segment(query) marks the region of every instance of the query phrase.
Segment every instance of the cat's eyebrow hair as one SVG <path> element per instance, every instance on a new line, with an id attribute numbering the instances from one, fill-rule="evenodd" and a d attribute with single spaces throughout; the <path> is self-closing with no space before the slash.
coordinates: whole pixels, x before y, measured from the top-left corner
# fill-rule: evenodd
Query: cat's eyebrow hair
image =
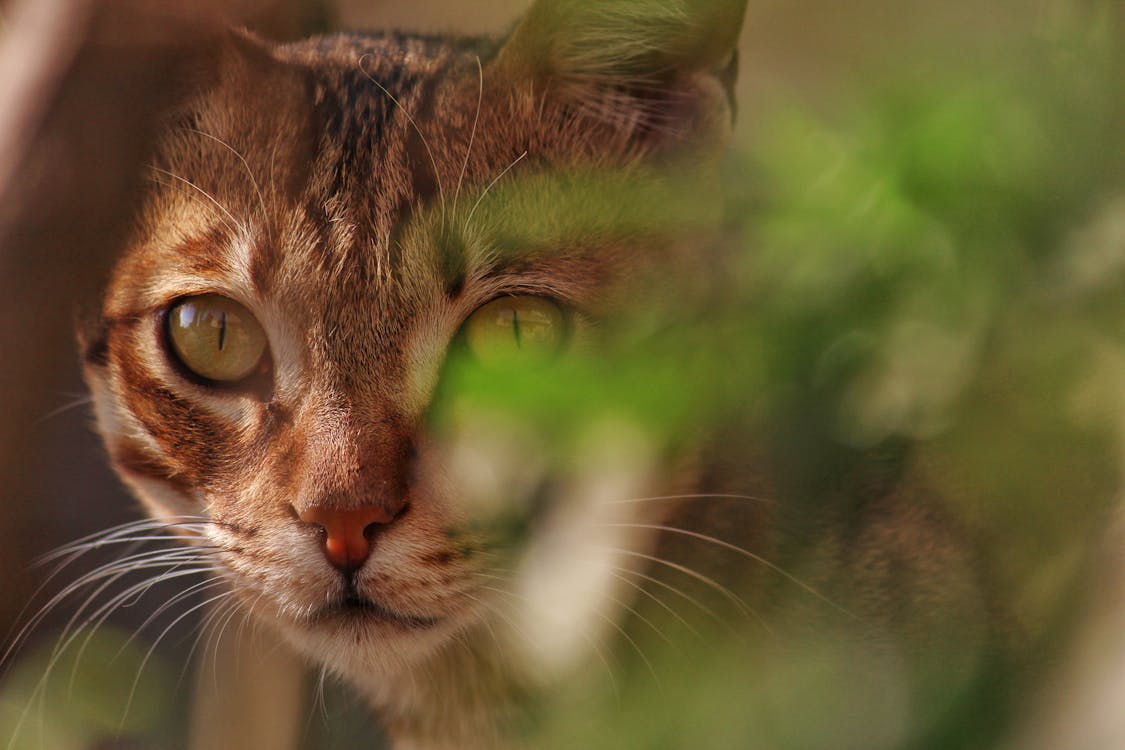
<path id="1" fill-rule="evenodd" d="M 467 249 L 464 238 L 453 228 L 438 235 L 435 243 L 438 269 L 446 295 L 451 298 L 458 296 L 464 287 L 468 271 Z"/>

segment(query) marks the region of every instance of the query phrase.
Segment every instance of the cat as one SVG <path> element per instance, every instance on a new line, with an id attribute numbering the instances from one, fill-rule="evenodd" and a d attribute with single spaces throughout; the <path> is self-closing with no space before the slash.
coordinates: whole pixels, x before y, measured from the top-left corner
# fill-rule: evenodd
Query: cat
<path id="1" fill-rule="evenodd" d="M 982 599 L 974 561 L 933 502 L 876 471 L 857 480 L 872 503 L 818 514 L 823 527 L 794 568 L 775 539 L 790 520 L 771 501 L 777 470 L 711 406 L 676 411 L 695 386 L 666 362 L 697 355 L 677 327 L 715 301 L 721 230 L 719 172 L 735 111 L 733 89 L 744 0 L 632 0 L 610 3 L 538 0 L 505 40 L 341 33 L 278 46 L 246 32 L 230 32 L 221 55 L 185 85 L 183 101 L 169 114 L 134 230 L 108 283 L 101 311 L 81 333 L 85 374 L 112 464 L 161 528 L 173 528 L 252 617 L 362 694 L 398 749 L 495 748 L 518 743 L 537 699 L 610 640 L 631 644 L 665 589 L 684 596 L 691 585 L 719 600 L 713 622 L 729 627 L 748 590 L 794 589 L 801 603 L 784 622 L 800 625 L 811 607 L 854 624 L 857 610 L 884 611 L 888 595 L 927 602 L 925 622 L 954 617 L 960 639 L 985 642 L 988 624 L 959 602 Z M 828 591 L 857 571 L 868 582 L 849 603 Z"/>

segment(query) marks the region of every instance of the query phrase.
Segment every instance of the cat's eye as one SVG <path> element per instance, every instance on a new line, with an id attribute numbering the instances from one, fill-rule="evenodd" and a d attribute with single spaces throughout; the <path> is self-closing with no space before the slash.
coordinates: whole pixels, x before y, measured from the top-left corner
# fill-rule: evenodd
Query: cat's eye
<path id="1" fill-rule="evenodd" d="M 196 376 L 219 383 L 233 383 L 246 379 L 259 369 L 267 348 L 267 340 L 261 325 L 245 307 L 231 299 L 217 294 L 207 294 L 183 299 L 170 308 L 167 319 L 167 334 L 172 350 L 183 366 Z"/>
<path id="2" fill-rule="evenodd" d="M 464 327 L 465 340 L 469 349 L 478 361 L 487 365 L 500 365 L 515 358 L 545 360 L 558 353 L 565 339 L 566 317 L 558 305 L 545 298 L 533 296 L 508 296 L 498 298 L 477 309 L 467 320 Z"/>

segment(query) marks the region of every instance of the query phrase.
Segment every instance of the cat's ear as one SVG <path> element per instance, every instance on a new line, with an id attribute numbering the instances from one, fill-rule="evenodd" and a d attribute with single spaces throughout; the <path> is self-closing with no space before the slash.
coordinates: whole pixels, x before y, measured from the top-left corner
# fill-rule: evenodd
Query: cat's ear
<path id="1" fill-rule="evenodd" d="M 217 93 L 225 100 L 215 108 L 220 109 L 228 105 L 234 114 L 252 111 L 249 102 L 261 100 L 263 92 L 268 94 L 294 76 L 289 73 L 286 66 L 278 61 L 272 51 L 276 46 L 246 29 L 227 27 L 206 56 L 196 58 L 185 65 L 168 82 L 172 104 L 169 114 L 173 120 L 198 108 L 200 101 L 212 97 Z"/>
<path id="2" fill-rule="evenodd" d="M 728 123 L 734 111 L 732 88 L 737 68 L 737 44 L 747 0 L 537 0 L 503 47 L 497 59 L 498 66 L 511 76 L 530 78 L 542 84 L 552 95 L 566 98 L 589 112 L 633 105 L 650 130 L 688 133 L 724 115 Z"/>

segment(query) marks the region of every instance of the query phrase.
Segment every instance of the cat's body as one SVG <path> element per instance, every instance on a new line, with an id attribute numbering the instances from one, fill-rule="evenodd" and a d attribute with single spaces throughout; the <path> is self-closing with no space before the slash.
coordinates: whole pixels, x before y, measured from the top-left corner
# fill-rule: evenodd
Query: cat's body
<path id="1" fill-rule="evenodd" d="M 618 624 L 639 592 L 689 568 L 688 582 L 731 601 L 777 571 L 752 559 L 773 549 L 772 506 L 749 497 L 770 493 L 769 478 L 741 440 L 717 440 L 682 426 L 647 431 L 611 408 L 556 436 L 551 418 L 460 399 L 452 362 L 462 357 L 473 318 L 495 300 L 519 300 L 529 324 L 543 325 L 555 356 L 619 357 L 639 328 L 650 333 L 697 301 L 711 271 L 700 254 L 710 227 L 715 165 L 732 115 L 729 84 L 742 3 L 625 2 L 615 10 L 594 4 L 544 1 L 504 44 L 394 35 L 337 35 L 277 48 L 236 34 L 221 59 L 192 83 L 163 140 L 136 231 L 110 283 L 102 315 L 86 335 L 87 375 L 113 462 L 155 518 L 179 524 L 251 612 L 364 695 L 401 748 L 497 748 L 534 693 L 590 655 L 590 643 L 631 637 Z M 873 578 L 871 611 L 905 568 L 970 585 L 972 563 L 922 499 L 890 484 L 852 522 L 851 536 L 825 534 L 812 546 Z M 202 375 L 169 332 L 217 298 L 235 302 L 231 316 L 252 315 L 264 333 L 264 353 L 236 377 Z M 800 583 L 806 603 L 832 610 L 812 578 Z M 228 313 L 224 312 L 216 351 L 223 355 Z M 934 591 L 913 581 L 908 598 Z M 700 556 L 702 536 L 722 539 Z"/>

